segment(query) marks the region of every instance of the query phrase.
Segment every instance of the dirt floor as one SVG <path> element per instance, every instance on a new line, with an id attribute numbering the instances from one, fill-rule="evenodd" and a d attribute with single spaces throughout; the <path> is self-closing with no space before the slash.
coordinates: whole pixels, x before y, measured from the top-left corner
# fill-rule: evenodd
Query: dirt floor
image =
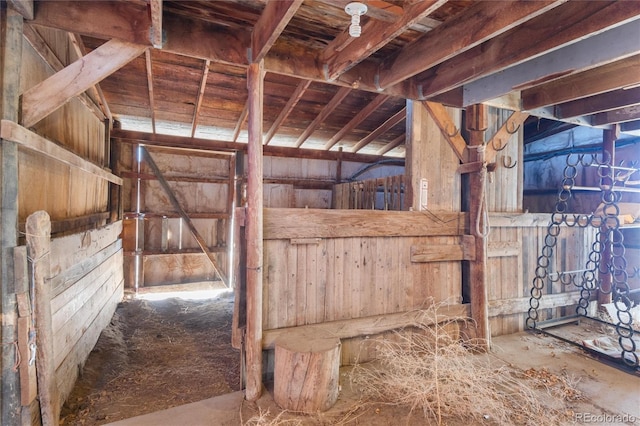
<path id="1" fill-rule="evenodd" d="M 214 299 L 193 301 L 174 298 L 158 301 L 133 299 L 121 302 L 109 326 L 103 333 L 85 365 L 82 374 L 63 409 L 60 425 L 100 425 L 205 399 L 239 390 L 240 353 L 231 347 L 231 324 L 233 308 L 233 293 L 228 292 Z"/>

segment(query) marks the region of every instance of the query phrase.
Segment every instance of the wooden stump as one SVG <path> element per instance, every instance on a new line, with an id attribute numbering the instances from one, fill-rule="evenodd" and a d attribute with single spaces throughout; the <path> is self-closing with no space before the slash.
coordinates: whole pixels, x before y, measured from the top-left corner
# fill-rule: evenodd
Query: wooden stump
<path id="1" fill-rule="evenodd" d="M 274 400 L 281 408 L 297 412 L 312 413 L 328 410 L 336 402 L 338 395 L 340 357 L 340 339 L 335 337 L 322 337 L 295 332 L 279 337 L 275 343 L 274 394 Z"/>

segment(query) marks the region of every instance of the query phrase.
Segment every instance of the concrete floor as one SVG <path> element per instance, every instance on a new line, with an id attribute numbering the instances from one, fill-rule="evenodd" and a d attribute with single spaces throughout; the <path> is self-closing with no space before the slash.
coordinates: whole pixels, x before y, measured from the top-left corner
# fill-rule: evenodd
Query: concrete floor
<path id="1" fill-rule="evenodd" d="M 586 397 L 572 406 L 575 415 L 572 423 L 583 423 L 617 425 L 640 424 L 640 377 L 617 369 L 597 361 L 585 354 L 578 348 L 551 337 L 523 332 L 494 338 L 492 356 L 499 363 L 504 363 L 523 370 L 531 368 L 539 369 L 546 368 L 549 372 L 574 378 L 577 382 L 576 386 Z M 162 425 L 171 426 L 240 425 L 242 412 L 246 412 L 243 420 L 247 422 L 246 408 L 249 403 L 243 401 L 243 392 L 237 392 L 230 394 L 109 424 L 113 426 L 155 426 Z M 371 416 L 362 416 L 353 424 L 370 425 L 383 423 L 375 421 L 375 416 L 381 408 L 375 408 Z M 277 408 L 268 392 L 252 408 L 262 407 Z M 344 408 L 349 395 L 342 392 L 337 404 L 331 410 Z"/>

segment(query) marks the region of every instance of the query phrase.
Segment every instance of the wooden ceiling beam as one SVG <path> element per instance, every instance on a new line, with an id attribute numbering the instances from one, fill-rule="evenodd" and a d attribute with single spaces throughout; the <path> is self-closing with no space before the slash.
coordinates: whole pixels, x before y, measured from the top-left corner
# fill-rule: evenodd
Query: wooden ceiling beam
<path id="1" fill-rule="evenodd" d="M 239 151 L 246 151 L 247 147 L 247 143 L 239 143 L 197 138 L 192 138 L 169 135 L 156 134 L 118 129 L 113 129 L 111 133 L 111 137 L 125 143 L 138 143 L 156 146 L 190 149 L 197 149 L 226 152 Z M 264 155 L 279 157 L 315 159 L 336 161 L 340 158 L 344 161 L 360 162 L 365 163 L 374 163 L 384 158 L 378 155 L 373 155 L 333 151 L 276 146 L 263 146 Z"/>
<path id="2" fill-rule="evenodd" d="M 151 43 L 154 48 L 161 49 L 163 46 L 163 0 L 149 0 L 150 13 L 151 19 L 151 31 L 150 33 Z"/>
<path id="3" fill-rule="evenodd" d="M 523 110 L 531 110 L 542 107 L 561 103 L 627 87 L 635 86 L 640 84 L 640 54 L 605 65 L 595 69 L 585 71 L 522 91 Z"/>
<path id="4" fill-rule="evenodd" d="M 254 27 L 251 36 L 251 48 L 249 56 L 251 61 L 255 63 L 261 61 L 266 55 L 303 2 L 303 0 L 272 0 L 267 2 L 261 15 Z"/>
<path id="5" fill-rule="evenodd" d="M 112 121 L 112 115 L 109 107 L 103 92 L 99 84 L 97 83 L 91 87 L 98 105 L 105 117 Z M 73 33 L 68 33 L 70 41 L 77 54 L 79 58 L 83 57 L 87 54 L 87 50 L 84 44 L 80 35 Z"/>
<path id="6" fill-rule="evenodd" d="M 554 9 L 552 13 L 545 14 L 529 21 L 425 71 L 411 79 L 415 92 L 411 97 L 430 99 L 434 96 L 447 92 L 466 83 L 491 74 L 517 64 L 529 58 L 538 56 L 576 40 L 618 25 L 636 16 L 640 11 L 640 4 L 636 2 L 569 2 Z M 537 43 L 530 43 L 533 38 Z"/>
<path id="7" fill-rule="evenodd" d="M 146 75 L 147 82 L 149 102 L 151 115 L 152 129 L 153 133 L 156 133 L 155 107 L 154 94 L 153 74 L 151 56 L 151 50 L 146 48 L 145 53 Z"/>
<path id="8" fill-rule="evenodd" d="M 638 120 L 640 119 L 640 104 L 626 107 L 604 112 L 593 115 L 590 119 L 592 126 L 602 126 L 616 123 L 620 123 Z"/>
<path id="9" fill-rule="evenodd" d="M 352 153 L 356 153 L 363 148 L 372 142 L 381 135 L 385 133 L 397 125 L 405 120 L 407 111 L 406 107 L 404 107 L 367 136 L 358 142 L 351 150 Z"/>
<path id="10" fill-rule="evenodd" d="M 380 149 L 375 153 L 378 155 L 383 155 L 387 153 L 398 146 L 402 145 L 405 141 L 406 137 L 406 133 L 398 137 Z"/>
<path id="11" fill-rule="evenodd" d="M 638 35 L 640 31 L 640 18 L 632 21 L 534 58 L 506 69 L 498 73 L 487 76 L 464 85 L 463 106 L 467 106 L 484 102 L 504 95 L 514 90 L 519 90 L 560 77 L 565 76 L 606 64 L 614 61 L 640 53 L 640 45 Z"/>
<path id="12" fill-rule="evenodd" d="M 287 102 L 285 106 L 281 111 L 264 138 L 264 145 L 268 145 L 270 141 L 276 133 L 282 124 L 293 110 L 299 101 L 302 97 L 312 81 L 302 79 Z"/>
<path id="13" fill-rule="evenodd" d="M 324 148 L 328 150 L 332 148 L 337 143 L 349 132 L 354 129 L 363 121 L 381 106 L 390 97 L 382 94 L 377 96 L 374 100 L 368 103 L 366 107 L 361 110 L 339 131 L 326 143 Z"/>
<path id="14" fill-rule="evenodd" d="M 82 58 L 23 93 L 22 98 L 22 122 L 25 127 L 30 127 L 60 107 L 74 97 L 78 95 L 119 69 L 141 54 L 145 50 L 144 46 L 116 40 L 110 40 Z"/>
<path id="15" fill-rule="evenodd" d="M 396 84 L 428 69 L 485 41 L 540 15 L 565 2 L 566 0 L 545 1 L 530 2 L 511 2 L 507 9 L 502 2 L 477 2 L 449 21 L 430 31 L 403 49 L 400 54 L 383 62 L 380 67 L 379 86 L 385 88 Z"/>
<path id="16" fill-rule="evenodd" d="M 606 111 L 630 106 L 640 104 L 640 86 L 626 90 L 622 89 L 585 98 L 556 105 L 554 111 L 554 116 L 561 120 L 569 118 L 593 114 Z"/>
<path id="17" fill-rule="evenodd" d="M 396 38 L 412 25 L 429 15 L 444 4 L 448 0 L 425 0 L 405 5 L 404 13 L 393 23 L 375 20 L 370 20 L 362 27 L 362 36 L 353 39 L 346 47 L 341 48 L 344 36 L 339 36 L 334 43 L 330 43 L 321 54 L 321 58 L 325 61 L 325 79 L 333 80 L 346 71 L 374 53 Z"/>
<path id="18" fill-rule="evenodd" d="M 203 73 L 197 97 L 193 117 L 192 124 L 191 137 L 194 137 L 197 127 L 204 94 L 206 88 L 209 70 L 210 64 L 210 60 L 205 60 L 203 68 Z"/>
<path id="19" fill-rule="evenodd" d="M 304 131 L 297 140 L 295 144 L 296 148 L 300 148 L 302 145 L 308 138 L 324 121 L 337 107 L 342 101 L 352 90 L 350 87 L 341 87 L 330 101 L 322 110 L 309 126 Z"/>

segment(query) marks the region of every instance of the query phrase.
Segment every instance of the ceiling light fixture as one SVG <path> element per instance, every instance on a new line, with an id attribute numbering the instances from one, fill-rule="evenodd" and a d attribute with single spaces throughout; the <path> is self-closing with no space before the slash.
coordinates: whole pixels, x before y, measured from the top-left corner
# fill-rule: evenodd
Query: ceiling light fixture
<path id="1" fill-rule="evenodd" d="M 365 14 L 367 11 L 367 7 L 365 4 L 358 2 L 350 2 L 345 8 L 345 12 L 351 16 L 351 24 L 349 28 L 349 35 L 352 37 L 358 37 L 361 35 L 360 16 Z"/>

